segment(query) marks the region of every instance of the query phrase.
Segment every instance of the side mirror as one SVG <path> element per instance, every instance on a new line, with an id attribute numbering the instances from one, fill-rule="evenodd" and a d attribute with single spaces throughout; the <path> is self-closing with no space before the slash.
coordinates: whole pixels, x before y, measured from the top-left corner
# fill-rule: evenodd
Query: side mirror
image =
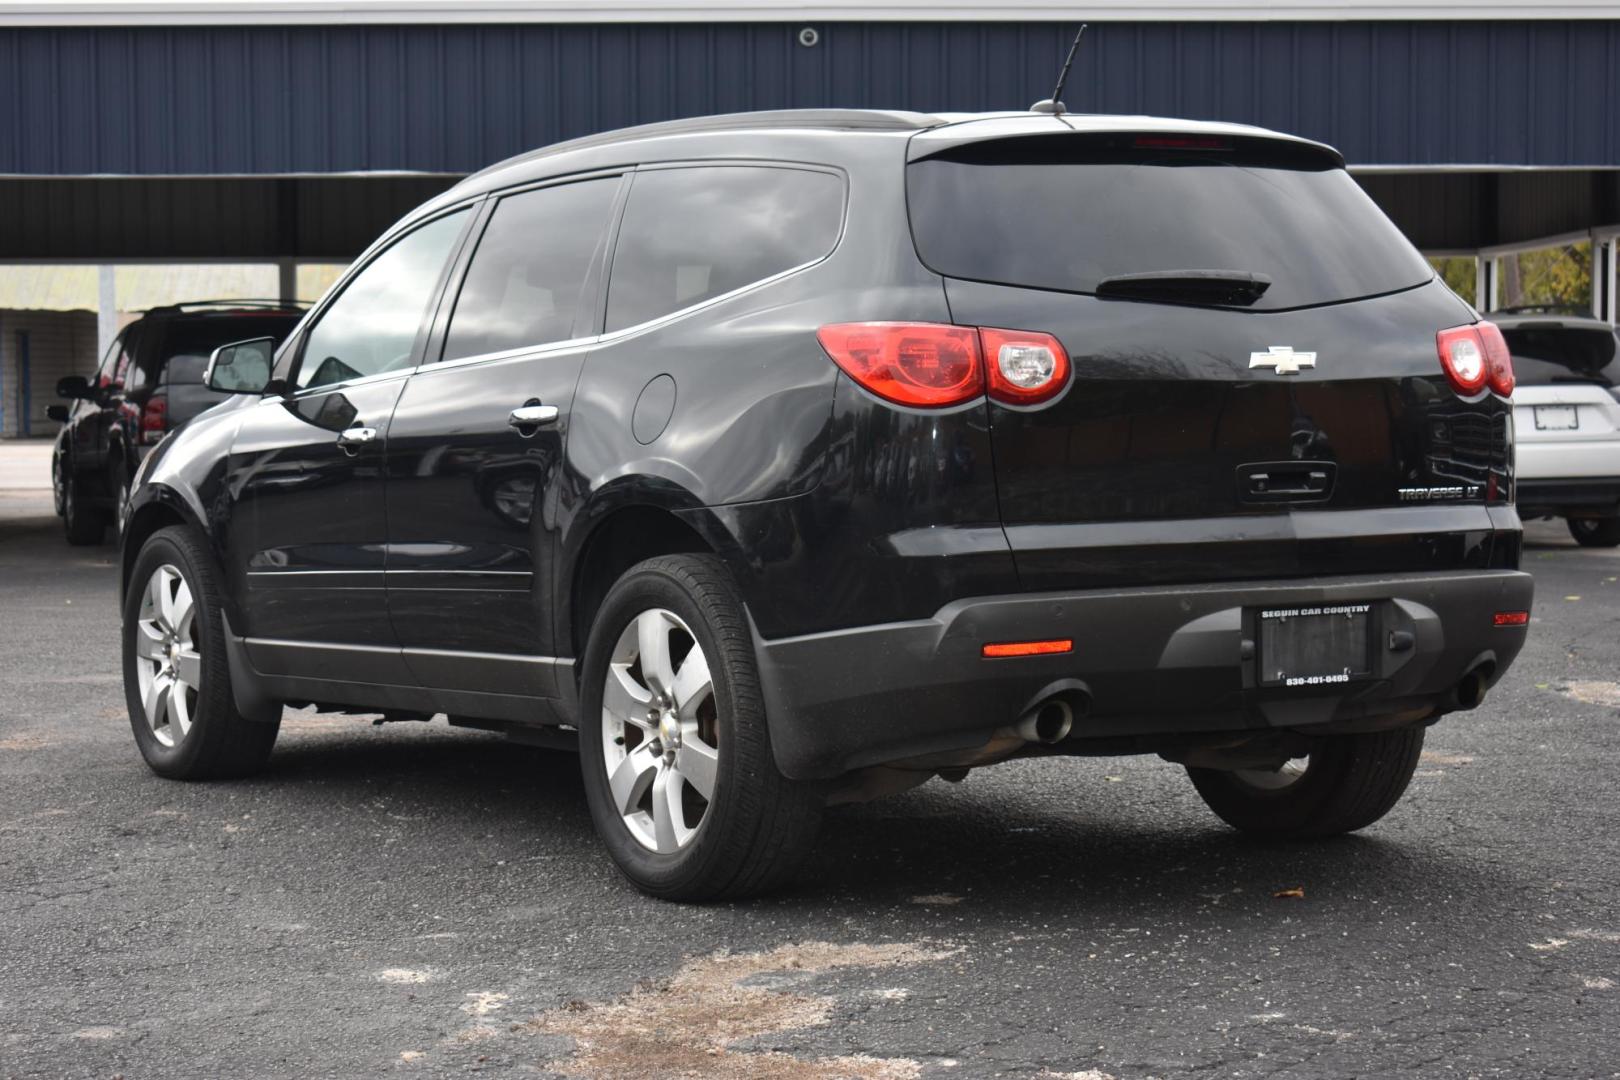
<path id="1" fill-rule="evenodd" d="M 221 346 L 212 352 L 203 380 L 210 389 L 226 393 L 261 394 L 270 382 L 276 342 L 271 338 L 260 338 Z"/>
<path id="2" fill-rule="evenodd" d="M 94 392 L 88 379 L 81 375 L 69 375 L 58 380 L 56 387 L 57 396 L 68 400 L 89 399 L 94 398 Z"/>
<path id="3" fill-rule="evenodd" d="M 69 418 L 69 410 L 67 406 L 63 405 L 48 405 L 45 411 L 47 418 L 58 423 L 66 423 Z"/>

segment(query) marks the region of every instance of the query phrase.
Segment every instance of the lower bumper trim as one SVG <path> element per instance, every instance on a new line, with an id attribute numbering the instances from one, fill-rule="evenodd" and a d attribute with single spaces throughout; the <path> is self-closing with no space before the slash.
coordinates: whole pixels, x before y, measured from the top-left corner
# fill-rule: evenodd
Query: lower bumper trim
<path id="1" fill-rule="evenodd" d="M 1495 612 L 1531 608 L 1532 577 L 1519 571 L 1460 571 L 984 597 L 953 602 L 925 620 L 835 631 L 773 641 L 755 640 L 776 758 L 785 775 L 800 778 L 832 777 L 868 765 L 975 747 L 1062 685 L 1083 684 L 1091 697 L 1090 715 L 1074 725 L 1074 739 L 1315 726 L 1425 709 L 1441 713 L 1458 707 L 1453 691 L 1464 675 L 1483 664 L 1499 679 L 1523 646 L 1527 627 L 1495 627 Z M 1330 688 L 1261 686 L 1254 657 L 1254 612 L 1262 607 L 1373 602 L 1382 649 L 1369 676 Z M 1074 641 L 1071 653 L 1000 659 L 981 656 L 985 641 L 1065 639 Z"/>

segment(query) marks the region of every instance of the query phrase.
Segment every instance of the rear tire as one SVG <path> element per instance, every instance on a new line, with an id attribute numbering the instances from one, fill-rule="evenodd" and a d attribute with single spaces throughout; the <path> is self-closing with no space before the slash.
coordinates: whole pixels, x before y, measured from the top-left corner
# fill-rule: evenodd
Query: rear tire
<path id="1" fill-rule="evenodd" d="M 1610 548 L 1620 546 L 1620 516 L 1610 518 L 1567 518 L 1567 526 L 1572 536 L 1581 546 Z"/>
<path id="2" fill-rule="evenodd" d="M 824 797 L 818 786 L 789 780 L 778 772 L 772 750 L 748 622 L 733 579 L 713 556 L 679 555 L 649 559 L 632 568 L 611 588 L 592 626 L 583 662 L 579 735 L 584 784 L 595 829 L 620 872 L 643 893 L 666 899 L 691 901 L 756 895 L 786 883 L 813 841 Z"/>
<path id="3" fill-rule="evenodd" d="M 1361 829 L 1381 819 L 1397 802 L 1408 786 L 1423 747 L 1425 728 L 1413 727 L 1368 734 L 1325 736 L 1315 742 L 1303 768 L 1291 774 L 1292 761 L 1275 773 L 1252 770 L 1228 771 L 1188 767 L 1187 772 L 1201 798 L 1224 822 L 1245 833 L 1276 838 L 1309 838 L 1333 836 Z"/>
<path id="4" fill-rule="evenodd" d="M 107 522 L 105 512 L 98 508 L 86 506 L 78 491 L 78 483 L 70 467 L 62 477 L 62 515 L 67 542 L 74 546 L 93 546 L 103 543 Z"/>
<path id="5" fill-rule="evenodd" d="M 187 529 L 175 525 L 156 532 L 143 546 L 129 576 L 130 587 L 123 604 L 123 664 L 127 706 L 136 743 L 151 770 L 170 779 L 197 780 L 245 776 L 260 770 L 268 759 L 279 730 L 279 718 L 269 723 L 246 719 L 235 706 L 226 654 L 220 595 L 203 548 Z"/>

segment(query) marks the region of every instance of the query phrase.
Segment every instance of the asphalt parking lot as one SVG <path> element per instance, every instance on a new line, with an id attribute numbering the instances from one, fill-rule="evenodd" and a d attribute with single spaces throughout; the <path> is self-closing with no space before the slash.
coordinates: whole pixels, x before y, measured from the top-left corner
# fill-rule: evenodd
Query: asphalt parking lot
<path id="1" fill-rule="evenodd" d="M 1561 526 L 1536 524 L 1525 564 L 1537 575 L 1537 618 L 1526 655 L 1482 708 L 1434 727 L 1412 791 L 1389 817 L 1360 836 L 1304 847 L 1241 840 L 1206 811 L 1177 767 L 1145 758 L 1018 762 L 869 805 L 832 811 L 804 885 L 789 894 L 738 906 L 681 907 L 643 899 L 619 881 L 593 838 L 573 758 L 435 724 L 374 727 L 365 719 L 290 713 L 268 772 L 245 783 L 179 784 L 150 775 L 131 744 L 118 672 L 113 548 L 68 549 L 43 489 L 0 475 L 0 554 L 0 1077 L 352 1077 L 378 1075 L 855 1077 L 1504 1076 L 1620 1076 L 1620 555 L 1576 549 Z"/>

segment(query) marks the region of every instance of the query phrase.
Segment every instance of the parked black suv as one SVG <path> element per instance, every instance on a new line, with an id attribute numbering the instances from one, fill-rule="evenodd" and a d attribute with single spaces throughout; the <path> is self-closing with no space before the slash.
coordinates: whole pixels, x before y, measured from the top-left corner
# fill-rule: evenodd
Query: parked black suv
<path id="1" fill-rule="evenodd" d="M 1154 752 L 1183 765 L 1216 814 L 1253 833 L 1316 837 L 1361 828 L 1385 814 L 1409 782 L 1428 723 L 1478 703 L 1523 647 L 1532 593 L 1512 498 L 1511 367 L 1499 333 L 1446 288 L 1322 145 L 1246 127 L 1141 118 L 790 111 L 675 122 L 561 144 L 479 173 L 411 215 L 370 248 L 273 358 L 265 341 L 220 350 L 209 378 L 242 396 L 159 446 L 139 475 L 123 555 L 124 665 L 134 736 L 152 769 L 181 778 L 242 774 L 266 763 L 284 703 L 415 718 L 576 742 L 595 826 L 620 869 L 645 892 L 683 898 L 749 894 L 782 879 L 829 801 L 861 800 L 1020 755 Z"/>
<path id="2" fill-rule="evenodd" d="M 151 309 L 119 331 L 93 377 L 69 376 L 58 381 L 57 394 L 73 403 L 48 407 L 48 416 L 62 423 L 51 464 L 56 513 L 63 518 L 68 543 L 79 545 L 100 544 L 108 524 L 120 524 L 135 469 L 147 450 L 172 430 L 231 395 L 208 388 L 202 378 L 208 356 L 221 344 L 261 335 L 280 343 L 304 314 L 304 306 L 271 301 L 200 301 Z"/>

